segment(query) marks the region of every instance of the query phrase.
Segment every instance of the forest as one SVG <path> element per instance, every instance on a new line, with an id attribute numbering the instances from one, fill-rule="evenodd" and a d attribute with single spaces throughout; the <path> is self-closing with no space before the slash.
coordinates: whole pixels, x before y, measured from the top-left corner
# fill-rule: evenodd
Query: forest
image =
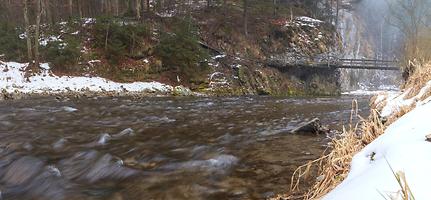
<path id="1" fill-rule="evenodd" d="M 0 6 L 0 53 L 6 60 L 31 61 L 37 66 L 42 62 L 49 62 L 58 73 L 81 74 L 84 67 L 79 65 L 94 60 L 101 60 L 95 74 L 115 80 L 128 81 L 158 79 L 176 80 L 174 73 L 185 77 L 186 82 L 202 83 L 201 78 L 210 71 L 207 61 L 210 56 L 221 52 L 234 56 L 240 54 L 244 57 L 253 60 L 265 60 L 270 54 L 264 49 L 280 49 L 273 42 L 269 44 L 268 40 L 278 37 L 281 42 L 291 43 L 289 38 L 280 37 L 278 29 L 282 24 L 299 16 L 310 16 L 325 21 L 329 36 L 337 25 L 339 0 L 306 1 L 292 0 L 271 0 L 259 1 L 255 0 L 233 1 L 226 0 L 222 1 L 212 0 L 205 1 L 185 0 L 159 0 L 155 1 L 143 0 L 25 0 L 21 1 L 2 0 Z M 140 66 L 131 68 L 138 73 L 126 75 L 130 65 Z M 153 58 L 148 60 L 142 63 L 143 58 Z M 124 70 L 125 77 L 119 77 Z M 90 26 L 83 26 L 86 22 Z"/>

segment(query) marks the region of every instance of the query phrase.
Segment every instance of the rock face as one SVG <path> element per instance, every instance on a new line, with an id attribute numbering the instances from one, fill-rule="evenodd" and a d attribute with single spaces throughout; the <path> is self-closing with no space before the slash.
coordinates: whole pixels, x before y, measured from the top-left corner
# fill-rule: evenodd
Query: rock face
<path id="1" fill-rule="evenodd" d="M 299 134 L 311 134 L 309 133 L 316 134 L 323 134 L 328 132 L 328 129 L 321 124 L 319 119 L 317 118 L 307 122 L 302 123 L 296 128 L 291 131 L 292 133 Z"/>

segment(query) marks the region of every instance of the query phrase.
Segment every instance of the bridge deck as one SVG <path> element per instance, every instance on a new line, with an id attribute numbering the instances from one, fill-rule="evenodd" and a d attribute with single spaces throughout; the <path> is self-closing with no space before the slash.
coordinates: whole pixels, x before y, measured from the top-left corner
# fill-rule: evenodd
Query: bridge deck
<path id="1" fill-rule="evenodd" d="M 338 60 L 317 62 L 298 63 L 294 63 L 286 64 L 283 66 L 278 65 L 276 64 L 272 66 L 281 67 L 297 66 L 306 67 L 330 68 L 356 69 L 381 70 L 400 70 L 396 61 L 383 60 L 369 59 L 336 59 Z"/>

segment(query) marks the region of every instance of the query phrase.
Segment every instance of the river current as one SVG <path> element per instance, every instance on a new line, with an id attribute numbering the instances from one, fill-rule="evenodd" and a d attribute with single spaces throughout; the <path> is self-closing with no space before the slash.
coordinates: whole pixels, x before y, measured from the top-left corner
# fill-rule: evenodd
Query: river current
<path id="1" fill-rule="evenodd" d="M 154 199 L 263 199 L 288 190 L 292 173 L 299 166 L 320 156 L 324 150 L 328 141 L 324 135 L 318 136 L 313 134 L 297 135 L 288 132 L 301 123 L 318 117 L 323 124 L 337 130 L 349 122 L 353 98 L 358 100 L 360 114 L 365 117 L 368 113 L 368 96 L 342 96 L 327 98 L 231 97 L 227 98 L 152 98 L 136 99 L 124 98 L 58 99 L 50 97 L 0 102 L 0 199 L 60 199 L 117 200 Z"/>

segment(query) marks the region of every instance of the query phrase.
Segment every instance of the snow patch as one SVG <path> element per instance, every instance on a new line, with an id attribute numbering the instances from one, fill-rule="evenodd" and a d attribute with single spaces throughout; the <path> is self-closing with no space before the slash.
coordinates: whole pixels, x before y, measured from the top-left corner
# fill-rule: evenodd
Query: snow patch
<path id="1" fill-rule="evenodd" d="M 49 71 L 50 67 L 47 63 L 41 64 L 41 68 L 42 72 L 38 74 L 34 74 L 27 77 L 25 75 L 25 70 L 29 64 L 27 64 L 12 62 L 0 62 L 0 90 L 3 89 L 9 92 L 36 93 L 48 92 L 52 93 L 71 92 L 82 92 L 86 91 L 99 92 L 109 91 L 114 92 L 170 92 L 174 89 L 171 86 L 157 82 L 145 82 L 123 83 L 118 83 L 99 77 L 64 76 L 55 76 Z"/>
<path id="2" fill-rule="evenodd" d="M 47 43 L 54 42 L 58 42 L 56 41 L 62 42 L 63 40 L 59 37 L 61 36 L 50 36 L 46 38 L 43 38 L 39 39 L 39 44 L 42 46 L 46 46 L 49 44 Z"/>

